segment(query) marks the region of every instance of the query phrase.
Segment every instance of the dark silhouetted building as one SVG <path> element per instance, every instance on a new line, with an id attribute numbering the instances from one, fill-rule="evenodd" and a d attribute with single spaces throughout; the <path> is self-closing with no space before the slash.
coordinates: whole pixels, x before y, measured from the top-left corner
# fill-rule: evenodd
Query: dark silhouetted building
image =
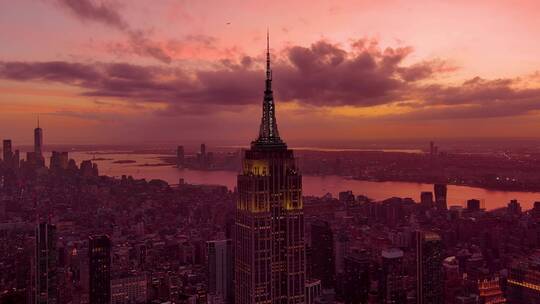
<path id="1" fill-rule="evenodd" d="M 435 203 L 436 207 L 440 210 L 446 210 L 447 208 L 447 185 L 445 184 L 436 184 L 434 185 Z"/>
<path id="2" fill-rule="evenodd" d="M 438 155 L 438 148 L 432 140 L 430 143 L 430 154 L 431 156 L 435 156 Z"/>
<path id="3" fill-rule="evenodd" d="M 344 258 L 344 272 L 341 279 L 340 286 L 341 299 L 347 304 L 367 303 L 370 289 L 370 260 L 367 251 L 362 250 L 360 251 L 355 251 Z"/>
<path id="4" fill-rule="evenodd" d="M 35 264 L 35 304 L 54 304 L 59 303 L 59 298 L 57 264 L 58 255 L 57 252 L 57 243 L 56 226 L 44 222 L 37 225 L 35 235 L 36 241 Z"/>
<path id="5" fill-rule="evenodd" d="M 311 257 L 310 266 L 312 270 L 311 274 L 313 278 L 320 279 L 321 281 L 322 288 L 330 288 L 334 286 L 335 274 L 335 269 L 334 252 L 333 248 L 334 244 L 333 233 L 329 223 L 325 221 L 316 221 L 311 224 Z"/>
<path id="6" fill-rule="evenodd" d="M 12 141 L 8 139 L 4 140 L 3 141 L 3 160 L 4 164 L 6 167 L 10 167 L 12 163 L 13 154 L 12 147 Z"/>
<path id="7" fill-rule="evenodd" d="M 184 166 L 184 162 L 185 156 L 184 147 L 182 146 L 178 146 L 177 149 L 176 153 L 177 163 L 177 167 L 179 167 L 179 168 Z"/>
<path id="8" fill-rule="evenodd" d="M 89 257 L 89 295 L 90 303 L 95 304 L 103 304 L 110 303 L 111 299 L 111 242 L 109 237 L 105 235 L 97 235 L 89 237 L 89 247 L 88 251 Z"/>
<path id="9" fill-rule="evenodd" d="M 52 154 L 50 160 L 50 168 L 53 170 L 64 170 L 68 168 L 68 164 L 69 160 L 68 152 L 64 152 L 52 151 Z"/>
<path id="10" fill-rule="evenodd" d="M 85 160 L 81 162 L 80 169 L 80 174 L 85 177 L 97 176 L 99 175 L 99 171 L 96 163 L 91 163 L 93 162 L 89 160 Z"/>
<path id="11" fill-rule="evenodd" d="M 416 237 L 416 259 L 417 269 L 416 274 L 417 304 L 433 304 L 444 303 L 444 284 L 443 261 L 443 250 L 441 238 L 437 233 L 429 232 L 417 231 L 415 235 Z"/>
<path id="12" fill-rule="evenodd" d="M 43 147 L 43 132 L 42 128 L 40 128 L 39 124 L 39 120 L 38 118 L 38 123 L 36 128 L 34 130 L 34 155 L 36 163 L 36 165 L 43 166 L 44 166 Z"/>
<path id="13" fill-rule="evenodd" d="M 514 199 L 509 202 L 507 206 L 507 213 L 510 215 L 519 215 L 522 213 L 522 209 L 520 203 L 516 200 Z"/>
<path id="14" fill-rule="evenodd" d="M 233 303 L 234 288 L 233 281 L 234 276 L 233 261 L 232 242 L 229 238 L 225 240 L 216 240 L 207 242 L 208 263 L 208 293 L 222 299 L 226 303 Z"/>
<path id="15" fill-rule="evenodd" d="M 354 202 L 355 201 L 355 197 L 352 191 L 348 190 L 350 191 L 347 191 L 339 192 L 339 201 L 345 204 L 349 204 Z"/>
<path id="16" fill-rule="evenodd" d="M 471 199 L 467 201 L 467 211 L 472 211 L 470 212 L 476 211 L 480 211 L 480 201 L 477 199 Z"/>
<path id="17" fill-rule="evenodd" d="M 12 158 L 11 165 L 14 168 L 19 168 L 20 164 L 20 152 L 19 150 L 15 150 L 15 151 Z"/>
<path id="18" fill-rule="evenodd" d="M 407 303 L 405 280 L 405 270 L 403 260 L 403 251 L 399 249 L 393 249 L 382 250 L 382 259 L 380 276 L 379 281 L 379 295 L 380 303 L 391 304 Z"/>
<path id="19" fill-rule="evenodd" d="M 235 302 L 239 304 L 268 303 L 305 303 L 305 261 L 304 220 L 302 196 L 302 177 L 297 167 L 293 152 L 279 136 L 275 113 L 275 107 L 271 85 L 270 56 L 268 50 L 267 55 L 266 88 L 264 92 L 263 111 L 258 138 L 251 143 L 251 148 L 244 155 L 241 173 L 238 177 L 238 198 L 236 210 L 235 251 Z"/>
<path id="20" fill-rule="evenodd" d="M 204 143 L 200 145 L 200 151 L 197 155 L 197 159 L 199 166 L 199 167 L 204 169 L 208 167 L 208 162 L 206 149 L 206 145 Z"/>
<path id="21" fill-rule="evenodd" d="M 540 218 L 540 201 L 535 201 L 533 205 L 533 209 L 531 210 L 531 214 L 536 218 Z"/>
<path id="22" fill-rule="evenodd" d="M 421 201 L 420 199 L 422 206 L 424 206 L 429 208 L 433 207 L 434 204 L 433 199 L 433 193 L 431 192 L 421 192 Z"/>
<path id="23" fill-rule="evenodd" d="M 344 272 L 344 258 L 348 252 L 349 248 L 349 243 L 350 241 L 347 235 L 344 231 L 340 231 L 339 233 L 338 231 L 337 237 L 335 240 L 334 252 L 335 266 L 335 272 L 336 276 Z"/>

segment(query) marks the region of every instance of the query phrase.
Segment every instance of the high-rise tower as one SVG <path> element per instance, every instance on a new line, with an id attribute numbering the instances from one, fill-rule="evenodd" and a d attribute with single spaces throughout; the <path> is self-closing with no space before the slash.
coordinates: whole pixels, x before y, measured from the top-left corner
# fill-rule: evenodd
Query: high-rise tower
<path id="1" fill-rule="evenodd" d="M 36 163 L 37 164 L 41 166 L 44 166 L 43 147 L 43 131 L 40 127 L 39 120 L 39 116 L 37 122 L 37 126 L 34 130 L 34 151 Z"/>
<path id="2" fill-rule="evenodd" d="M 56 227 L 48 223 L 45 222 L 37 224 L 35 236 L 36 241 L 35 252 L 35 304 L 55 304 L 59 302 L 58 295 L 57 258 L 57 250 L 56 241 L 57 243 Z"/>
<path id="3" fill-rule="evenodd" d="M 322 288 L 334 288 L 335 272 L 334 239 L 333 232 L 328 222 L 324 221 L 316 221 L 311 224 L 311 247 L 312 251 L 311 258 L 310 267 L 312 267 L 312 274 L 313 278 L 321 279 Z"/>
<path id="4" fill-rule="evenodd" d="M 416 239 L 416 253 L 417 271 L 416 275 L 417 293 L 417 304 L 424 304 L 428 303 L 432 304 L 437 304 L 444 303 L 444 278 L 442 262 L 443 262 L 443 251 L 441 238 L 438 234 L 431 232 L 418 231 L 415 233 Z"/>
<path id="5" fill-rule="evenodd" d="M 90 303 L 99 304 L 107 304 L 111 302 L 111 243 L 110 238 L 106 235 L 97 235 L 95 236 L 90 236 L 89 241 L 89 295 Z"/>
<path id="6" fill-rule="evenodd" d="M 440 210 L 447 210 L 447 185 L 445 184 L 435 184 L 434 186 L 434 190 L 436 207 Z"/>
<path id="7" fill-rule="evenodd" d="M 242 173 L 238 175 L 238 189 L 239 195 L 236 211 L 235 246 L 235 302 L 243 304 L 260 303 L 304 303 L 305 269 L 304 219 L 302 197 L 302 180 L 293 153 L 281 139 L 278 132 L 272 88 L 272 76 L 270 65 L 269 41 L 267 35 L 267 51 L 266 76 L 262 116 L 258 138 L 251 143 L 251 148 L 244 153 Z"/>
<path id="8" fill-rule="evenodd" d="M 12 146 L 12 142 L 10 139 L 6 139 L 4 140 L 3 141 L 3 160 L 5 165 L 7 166 L 11 165 L 12 160 L 13 156 Z"/>
<path id="9" fill-rule="evenodd" d="M 232 242 L 229 238 L 222 240 L 207 241 L 208 267 L 208 289 L 209 293 L 225 303 L 233 304 L 233 267 Z"/>
<path id="10" fill-rule="evenodd" d="M 379 281 L 379 287 L 378 291 L 379 295 L 379 303 L 407 303 L 406 288 L 406 278 L 405 269 L 403 261 L 403 251 L 399 249 L 394 248 L 383 250 L 381 256 L 382 260 Z"/>

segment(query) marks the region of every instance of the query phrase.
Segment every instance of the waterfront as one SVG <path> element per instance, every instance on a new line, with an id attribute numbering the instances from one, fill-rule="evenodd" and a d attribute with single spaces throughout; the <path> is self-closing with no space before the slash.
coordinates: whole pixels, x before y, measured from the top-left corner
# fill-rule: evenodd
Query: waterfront
<path id="1" fill-rule="evenodd" d="M 179 169 L 169 165 L 163 165 L 160 158 L 164 155 L 153 154 L 111 153 L 95 155 L 97 160 L 101 175 L 115 176 L 130 175 L 135 178 L 156 179 L 161 179 L 176 185 L 181 178 L 187 183 L 224 185 L 233 190 L 236 184 L 237 171 L 211 171 Z M 392 197 L 410 197 L 418 201 L 422 191 L 433 191 L 433 185 L 427 184 L 404 182 L 381 182 L 354 180 L 335 175 L 323 176 L 317 176 L 303 175 L 303 189 L 304 195 L 320 196 L 331 193 L 335 198 L 340 191 L 352 190 L 357 195 L 361 194 L 377 200 L 381 200 Z M 481 200 L 483 206 L 488 210 L 505 207 L 511 199 L 517 199 L 524 209 L 530 209 L 535 201 L 540 201 L 540 193 L 508 191 L 499 191 L 473 187 L 448 185 L 448 199 L 449 205 L 465 205 L 467 200 L 473 198 Z M 75 159 L 79 164 L 81 160 L 94 158 L 93 154 L 86 152 L 71 152 L 70 157 Z M 134 160 L 136 163 L 114 163 L 123 160 Z"/>

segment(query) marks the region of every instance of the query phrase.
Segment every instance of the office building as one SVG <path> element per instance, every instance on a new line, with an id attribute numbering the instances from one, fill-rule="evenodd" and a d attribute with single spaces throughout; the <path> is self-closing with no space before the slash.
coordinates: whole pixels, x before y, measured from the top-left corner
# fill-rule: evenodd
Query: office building
<path id="1" fill-rule="evenodd" d="M 332 230 L 328 222 L 319 220 L 311 224 L 311 261 L 312 277 L 316 279 L 320 279 L 321 281 L 322 288 L 326 289 L 334 286 L 335 274 L 334 247 L 334 239 Z"/>
<path id="2" fill-rule="evenodd" d="M 537 256 L 532 256 L 530 257 L 517 259 L 511 263 L 507 280 L 507 287 L 508 303 L 540 303 L 540 258 Z"/>
<path id="3" fill-rule="evenodd" d="M 50 169 L 57 170 L 64 170 L 68 168 L 69 159 L 68 152 L 64 152 L 52 151 L 52 154 L 50 160 Z"/>
<path id="4" fill-rule="evenodd" d="M 176 153 L 177 163 L 177 167 L 179 167 L 180 168 L 184 166 L 184 162 L 185 156 L 184 147 L 182 146 L 178 146 L 177 149 Z"/>
<path id="5" fill-rule="evenodd" d="M 421 205 L 426 207 L 429 208 L 433 207 L 434 204 L 433 199 L 433 193 L 431 192 L 421 192 Z"/>
<path id="6" fill-rule="evenodd" d="M 404 254 L 402 250 L 395 248 L 383 250 L 381 254 L 382 256 L 381 268 L 379 280 L 379 288 L 378 293 L 380 301 L 379 303 L 390 304 L 407 303 L 405 280 L 406 279 L 403 258 Z"/>
<path id="7" fill-rule="evenodd" d="M 232 240 L 228 239 L 224 240 L 207 241 L 208 265 L 208 293 L 221 299 L 225 303 L 233 303 L 234 286 L 233 283 L 234 274 L 232 248 Z"/>
<path id="8" fill-rule="evenodd" d="M 43 147 L 43 131 L 39 124 L 39 117 L 37 126 L 34 130 L 34 156 L 32 157 L 35 157 L 36 165 L 43 166 L 44 166 Z"/>
<path id="9" fill-rule="evenodd" d="M 516 200 L 514 199 L 510 201 L 507 206 L 507 213 L 510 215 L 520 215 L 522 212 L 521 204 Z"/>
<path id="10" fill-rule="evenodd" d="M 89 263 L 89 295 L 90 303 L 97 304 L 105 304 L 110 303 L 111 295 L 110 285 L 111 279 L 111 242 L 109 237 L 105 235 L 97 235 L 89 237 L 89 247 L 88 251 Z"/>
<path id="11" fill-rule="evenodd" d="M 9 167 L 11 167 L 12 160 L 13 156 L 12 147 L 12 141 L 9 139 L 5 139 L 7 140 L 3 140 L 3 160 L 4 166 Z"/>
<path id="12" fill-rule="evenodd" d="M 304 219 L 302 197 L 302 179 L 293 152 L 279 136 L 275 113 L 275 107 L 271 85 L 270 54 L 267 50 L 266 87 L 264 92 L 263 111 L 258 138 L 251 143 L 251 148 L 245 151 L 241 173 L 238 177 L 238 199 L 236 209 L 235 254 L 235 302 L 239 304 L 268 303 L 305 303 L 305 262 Z"/>
<path id="13" fill-rule="evenodd" d="M 20 152 L 19 150 L 15 150 L 15 152 L 13 154 L 11 164 L 12 167 L 18 169 L 20 165 Z"/>
<path id="14" fill-rule="evenodd" d="M 110 289 L 111 293 L 111 304 L 116 304 L 146 303 L 148 299 L 148 280 L 145 274 L 139 275 L 122 275 L 115 277 L 111 279 L 111 285 Z"/>
<path id="15" fill-rule="evenodd" d="M 433 304 L 444 303 L 444 291 L 443 254 L 442 242 L 440 237 L 437 233 L 418 231 L 415 233 L 416 239 L 416 274 L 417 304 Z"/>
<path id="16" fill-rule="evenodd" d="M 367 303 L 370 289 L 370 270 L 371 264 L 367 250 L 360 250 L 358 251 L 354 251 L 344 258 L 344 272 L 342 276 L 341 288 L 341 297 L 345 304 Z"/>
<path id="17" fill-rule="evenodd" d="M 35 236 L 35 282 L 34 286 L 35 290 L 35 304 L 55 304 L 59 303 L 59 298 L 57 264 L 57 241 L 56 226 L 43 222 L 37 225 Z"/>
<path id="18" fill-rule="evenodd" d="M 473 212 L 476 211 L 480 211 L 481 206 L 480 205 L 480 201 L 477 199 L 471 199 L 467 201 L 467 211 Z"/>
<path id="19" fill-rule="evenodd" d="M 344 231 L 340 231 L 337 235 L 337 237 L 335 240 L 334 252 L 335 266 L 335 272 L 336 276 L 344 272 L 344 257 L 348 254 L 349 250 L 349 245 L 350 241 L 347 235 Z"/>
<path id="20" fill-rule="evenodd" d="M 447 210 L 447 185 L 445 184 L 435 184 L 434 186 L 435 202 L 435 206 L 440 210 Z"/>

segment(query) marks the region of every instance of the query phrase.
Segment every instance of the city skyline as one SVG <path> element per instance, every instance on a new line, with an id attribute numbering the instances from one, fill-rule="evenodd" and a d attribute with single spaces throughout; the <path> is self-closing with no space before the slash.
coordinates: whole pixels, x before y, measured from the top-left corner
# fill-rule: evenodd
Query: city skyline
<path id="1" fill-rule="evenodd" d="M 0 194 L 0 304 L 509 304 L 540 303 L 540 135 L 540 70 L 538 30 L 540 12 L 534 2 L 396 1 L 369 2 L 316 0 L 257 2 L 240 1 L 128 0 L 0 0 L 0 45 L 0 88 Z"/>
<path id="2" fill-rule="evenodd" d="M 305 141 L 320 142 L 407 138 L 538 138 L 539 58 L 540 43 L 536 40 L 539 20 L 535 2 L 455 2 L 448 4 L 421 1 L 368 3 L 343 2 L 338 5 L 323 1 L 312 3 L 303 10 L 301 1 L 293 4 L 277 1 L 260 9 L 247 2 L 235 2 L 215 10 L 209 2 L 187 3 L 164 1 L 151 5 L 141 1 L 89 1 L 50 0 L 37 2 L 33 1 L 2 2 L 0 42 L 5 47 L 0 50 L 0 128 L 11 130 L 7 137 L 28 145 L 32 140 L 27 130 L 38 114 L 48 131 L 48 143 L 89 144 L 194 141 L 204 137 L 207 142 L 242 143 L 256 136 L 250 126 L 258 122 L 258 97 L 263 89 L 264 56 L 262 49 L 266 28 L 270 28 L 275 65 L 277 108 L 283 130 L 287 132 L 290 143 Z"/>

